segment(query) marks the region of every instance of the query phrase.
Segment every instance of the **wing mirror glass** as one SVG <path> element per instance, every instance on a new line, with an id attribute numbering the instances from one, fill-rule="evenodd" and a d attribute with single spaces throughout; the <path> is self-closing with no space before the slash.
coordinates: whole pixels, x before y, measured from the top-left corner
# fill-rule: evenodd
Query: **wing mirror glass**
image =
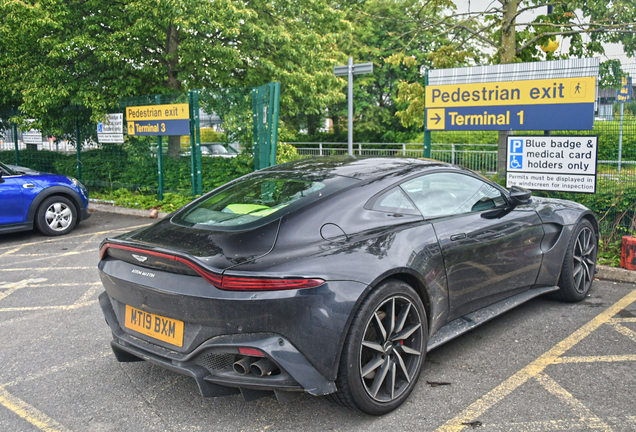
<path id="1" fill-rule="evenodd" d="M 511 205 L 515 206 L 523 204 L 527 204 L 530 200 L 532 195 L 531 191 L 521 187 L 517 186 L 512 186 L 510 189 L 510 194 L 509 194 Z"/>

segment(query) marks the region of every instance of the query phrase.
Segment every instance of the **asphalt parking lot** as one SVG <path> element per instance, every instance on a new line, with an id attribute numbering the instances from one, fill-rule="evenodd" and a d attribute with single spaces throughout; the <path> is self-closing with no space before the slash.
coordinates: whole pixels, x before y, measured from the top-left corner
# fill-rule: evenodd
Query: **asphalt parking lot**
<path id="1" fill-rule="evenodd" d="M 636 431 L 636 285 L 596 280 L 589 297 L 579 304 L 566 304 L 539 297 L 428 354 L 422 377 L 407 403 L 394 412 L 376 419 L 329 404 L 326 400 L 305 395 L 283 406 L 270 397 L 247 403 L 238 395 L 213 399 L 201 398 L 193 380 L 143 362 L 119 364 L 109 349 L 110 333 L 96 299 L 102 290 L 97 273 L 98 247 L 101 240 L 153 222 L 148 219 L 97 212 L 66 237 L 46 238 L 35 232 L 0 235 L 0 431 L 325 431 L 407 430 L 434 431 L 482 430 L 487 431 L 577 431 L 581 430 Z"/>

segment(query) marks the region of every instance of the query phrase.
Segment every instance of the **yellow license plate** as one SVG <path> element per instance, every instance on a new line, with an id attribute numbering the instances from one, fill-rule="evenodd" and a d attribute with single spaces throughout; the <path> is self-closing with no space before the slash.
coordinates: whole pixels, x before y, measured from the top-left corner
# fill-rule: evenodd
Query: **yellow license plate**
<path id="1" fill-rule="evenodd" d="M 183 337 L 184 323 L 181 321 L 164 317 L 139 310 L 130 306 L 126 305 L 125 320 L 125 327 L 151 337 L 179 347 L 183 346 Z"/>

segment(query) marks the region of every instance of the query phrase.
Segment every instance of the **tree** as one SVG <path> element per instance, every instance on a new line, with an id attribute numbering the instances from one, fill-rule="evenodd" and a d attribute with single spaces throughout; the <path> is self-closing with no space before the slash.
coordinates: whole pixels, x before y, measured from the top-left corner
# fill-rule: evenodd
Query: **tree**
<path id="1" fill-rule="evenodd" d="M 432 20 L 430 15 L 422 15 L 415 18 L 421 31 L 437 29 L 451 41 L 452 48 L 445 47 L 429 55 L 435 67 L 447 67 L 448 60 L 460 60 L 468 44 L 481 49 L 488 63 L 502 64 L 575 57 L 593 56 L 604 52 L 602 42 L 622 43 L 626 51 L 633 53 L 636 46 L 636 25 L 633 18 L 636 14 L 636 5 L 633 1 L 619 0 L 612 2 L 581 0 L 494 0 L 486 10 L 457 14 L 455 5 L 445 0 L 424 0 L 425 7 L 446 8 L 445 16 Z M 404 81 L 399 87 L 399 99 L 410 104 L 401 114 L 403 124 L 408 125 L 412 124 L 423 125 L 424 111 L 424 90 L 420 83 Z M 559 54 L 544 52 L 538 48 L 544 46 L 558 36 L 568 38 L 570 43 L 569 51 Z M 541 9 L 547 12 L 527 22 L 517 20 L 521 13 Z M 499 160 L 505 157 L 505 135 L 500 133 Z M 500 163 L 500 172 L 503 174 L 504 164 Z M 601 69 L 611 71 L 612 66 Z"/>
<path id="2" fill-rule="evenodd" d="M 429 53 L 449 45 L 449 40 L 444 36 L 438 36 L 431 30 L 420 31 L 416 18 L 428 15 L 441 19 L 440 10 L 422 10 L 423 3 L 419 0 L 369 0 L 344 2 L 338 6 L 345 14 L 351 26 L 351 31 L 340 33 L 337 44 L 338 50 L 353 58 L 355 63 L 371 62 L 375 66 L 372 74 L 356 75 L 354 79 L 354 136 L 356 140 L 372 142 L 393 142 L 405 140 L 418 133 L 402 125 L 396 114 L 403 107 L 397 99 L 397 87 L 400 81 L 413 81 L 419 78 L 419 68 L 431 65 L 427 57 Z M 322 110 L 306 116 L 285 119 L 298 129 L 307 127 L 309 137 L 313 138 L 325 117 L 331 118 L 334 128 L 334 140 L 346 140 L 347 118 L 347 78 L 340 78 L 343 98 L 340 102 L 328 105 L 326 111 Z"/>
<path id="3" fill-rule="evenodd" d="M 117 106 L 119 98 L 137 95 L 173 93 L 198 88 L 252 87 L 276 80 L 283 83 L 281 109 L 291 113 L 322 106 L 339 98 L 337 80 L 331 75 L 331 67 L 343 57 L 334 47 L 335 34 L 346 25 L 340 12 L 330 7 L 325 0 L 296 0 L 236 2 L 232 0 L 123 0 L 47 0 L 41 1 L 0 2 L 0 15 L 5 17 L 0 28 L 0 70 L 3 80 L 3 91 L 14 99 L 3 97 L 0 103 L 18 103 L 23 117 L 37 118 L 41 128 L 57 131 L 60 113 L 69 106 L 80 105 L 91 110 L 93 121 Z M 171 137 L 169 141 L 169 154 L 178 157 L 179 141 Z"/>

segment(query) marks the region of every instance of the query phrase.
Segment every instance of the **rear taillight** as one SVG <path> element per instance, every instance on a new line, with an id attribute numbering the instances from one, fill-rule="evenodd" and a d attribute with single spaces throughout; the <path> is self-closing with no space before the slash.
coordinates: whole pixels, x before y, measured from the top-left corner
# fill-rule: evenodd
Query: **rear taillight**
<path id="1" fill-rule="evenodd" d="M 318 286 L 324 283 L 324 280 L 315 278 L 290 278 L 278 279 L 254 278 L 227 276 L 220 275 L 204 269 L 189 260 L 180 257 L 128 246 L 105 243 L 100 250 L 100 259 L 104 259 L 108 248 L 112 248 L 124 250 L 176 261 L 186 265 L 192 269 L 207 281 L 216 287 L 224 290 L 243 291 L 268 291 L 310 288 Z"/>
<path id="2" fill-rule="evenodd" d="M 223 276 L 222 289 L 242 291 L 260 291 L 281 290 L 307 288 L 315 287 L 324 283 L 324 280 L 320 279 L 271 279 L 247 278 L 227 276 Z"/>

